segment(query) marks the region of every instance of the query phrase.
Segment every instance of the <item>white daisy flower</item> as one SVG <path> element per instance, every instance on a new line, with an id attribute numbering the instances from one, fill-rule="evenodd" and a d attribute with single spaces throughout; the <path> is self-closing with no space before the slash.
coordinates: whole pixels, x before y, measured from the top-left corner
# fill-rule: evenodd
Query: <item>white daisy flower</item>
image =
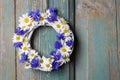
<path id="1" fill-rule="evenodd" d="M 27 26 L 23 24 L 19 24 L 19 27 L 23 30 L 25 31 L 28 30 L 28 26 Z"/>
<path id="2" fill-rule="evenodd" d="M 64 56 L 69 56 L 71 54 L 68 54 L 72 51 L 71 50 L 69 47 L 65 46 L 62 46 L 64 47 L 60 48 L 61 55 Z"/>
<path id="3" fill-rule="evenodd" d="M 29 42 L 27 37 L 25 37 L 22 42 L 24 43 L 22 44 L 28 44 L 28 42 Z"/>
<path id="4" fill-rule="evenodd" d="M 25 69 L 27 69 L 31 68 L 30 63 L 26 62 L 25 65 Z"/>
<path id="5" fill-rule="evenodd" d="M 33 59 L 35 56 L 39 55 L 37 54 L 39 53 L 34 50 L 30 50 L 30 54 L 29 52 L 28 57 L 29 59 Z"/>
<path id="6" fill-rule="evenodd" d="M 46 18 L 45 20 L 46 16 L 44 13 L 41 13 L 40 20 L 39 24 L 44 25 L 46 21 Z"/>
<path id="7" fill-rule="evenodd" d="M 23 44 L 22 47 L 22 52 L 28 53 L 30 51 L 28 51 L 30 47 L 30 44 Z"/>
<path id="8" fill-rule="evenodd" d="M 27 13 L 23 15 L 22 14 L 22 18 L 21 16 L 19 20 L 20 24 L 21 24 L 25 26 L 26 26 L 30 25 L 33 20 L 29 17 Z"/>
<path id="9" fill-rule="evenodd" d="M 50 24 L 54 25 L 52 26 L 59 34 L 62 30 L 62 26 L 63 27 L 61 23 L 56 21 L 55 22 Z"/>
<path id="10" fill-rule="evenodd" d="M 61 32 L 62 34 L 63 32 L 65 36 L 70 36 L 71 32 L 69 29 L 70 28 L 63 28 Z"/>
<path id="11" fill-rule="evenodd" d="M 70 60 L 69 56 L 62 56 L 64 57 L 59 60 L 62 61 L 64 63 L 71 61 Z"/>
<path id="12" fill-rule="evenodd" d="M 45 71 L 51 71 L 52 69 L 52 65 L 50 63 L 46 63 L 44 67 Z"/>
<path id="13" fill-rule="evenodd" d="M 46 17 L 50 16 L 50 10 L 46 10 L 46 12 L 44 13 L 46 16 Z"/>
<path id="14" fill-rule="evenodd" d="M 64 22 L 65 21 L 63 17 L 59 16 L 57 17 L 59 22 Z"/>
<path id="15" fill-rule="evenodd" d="M 14 34 L 13 41 L 14 42 L 22 42 L 23 38 L 23 36 L 21 36 Z"/>
<path id="16" fill-rule="evenodd" d="M 43 67 L 45 71 L 51 71 L 52 69 L 52 65 L 50 64 L 54 61 L 53 60 L 49 58 L 45 58 L 44 55 L 40 60 L 41 67 Z"/>

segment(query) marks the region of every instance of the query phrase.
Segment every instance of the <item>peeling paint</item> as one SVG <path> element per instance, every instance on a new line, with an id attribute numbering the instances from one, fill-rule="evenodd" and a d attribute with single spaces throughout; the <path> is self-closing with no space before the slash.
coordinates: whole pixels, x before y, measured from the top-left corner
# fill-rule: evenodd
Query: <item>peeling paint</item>
<path id="1" fill-rule="evenodd" d="M 109 1 L 104 1 L 100 2 L 96 1 L 97 2 L 92 2 L 88 1 L 90 2 L 83 2 L 82 4 L 82 8 L 85 9 L 88 13 L 90 18 L 96 17 L 100 18 L 104 16 L 107 16 L 112 14 L 114 9 L 113 4 Z"/>

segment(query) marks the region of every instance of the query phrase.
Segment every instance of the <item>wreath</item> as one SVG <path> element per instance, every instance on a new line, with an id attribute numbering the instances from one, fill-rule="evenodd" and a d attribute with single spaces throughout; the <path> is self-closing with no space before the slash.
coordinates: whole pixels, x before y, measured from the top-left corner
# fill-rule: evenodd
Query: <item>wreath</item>
<path id="1" fill-rule="evenodd" d="M 73 50 L 74 38 L 74 36 L 71 30 L 70 29 L 69 25 L 67 23 L 63 18 L 58 16 L 56 12 L 56 8 L 48 8 L 44 13 L 40 13 L 40 11 L 39 10 L 33 11 L 31 11 L 27 13 L 22 15 L 23 16 L 19 18 L 19 24 L 15 31 L 13 38 L 13 44 L 16 49 L 17 47 L 18 52 L 18 56 L 19 62 L 23 63 L 25 64 L 25 68 L 28 69 L 30 68 L 45 71 L 58 70 L 59 67 L 65 63 L 70 61 L 70 56 Z M 55 30 L 57 33 L 56 38 L 57 36 L 57 41 L 55 41 L 54 46 L 55 49 L 50 52 L 50 56 L 52 57 L 48 58 L 43 56 L 41 57 L 36 50 L 32 49 L 30 43 L 30 39 L 32 35 L 32 34 L 36 28 L 41 27 L 43 26 L 44 25 L 52 26 Z"/>

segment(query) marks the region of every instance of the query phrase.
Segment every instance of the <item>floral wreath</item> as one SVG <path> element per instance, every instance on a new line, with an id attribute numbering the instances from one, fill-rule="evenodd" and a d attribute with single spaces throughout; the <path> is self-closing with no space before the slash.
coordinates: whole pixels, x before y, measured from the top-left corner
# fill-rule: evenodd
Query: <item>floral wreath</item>
<path id="1" fill-rule="evenodd" d="M 40 11 L 39 10 L 33 11 L 29 11 L 31 12 L 21 15 L 23 16 L 19 18 L 19 27 L 16 27 L 16 28 L 13 39 L 13 43 L 15 48 L 18 48 L 18 54 L 19 62 L 23 63 L 25 64 L 25 68 L 27 69 L 31 68 L 40 70 L 45 71 L 58 70 L 59 67 L 63 64 L 69 61 L 70 61 L 70 56 L 73 50 L 74 38 L 74 36 L 67 23 L 63 18 L 58 16 L 56 13 L 56 8 L 48 8 L 44 13 L 40 13 Z M 54 50 L 50 52 L 51 57 L 49 58 L 47 58 L 43 56 L 39 56 L 37 51 L 31 48 L 30 41 L 30 37 L 31 39 L 32 34 L 36 28 L 44 25 L 48 25 L 53 27 L 57 33 L 57 41 L 55 41 L 54 46 L 55 49 Z"/>

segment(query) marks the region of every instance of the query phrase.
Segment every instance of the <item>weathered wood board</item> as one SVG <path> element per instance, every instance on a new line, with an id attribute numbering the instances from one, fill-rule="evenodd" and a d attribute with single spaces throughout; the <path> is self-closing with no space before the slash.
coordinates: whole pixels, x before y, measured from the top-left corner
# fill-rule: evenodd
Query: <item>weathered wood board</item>
<path id="1" fill-rule="evenodd" d="M 0 80 L 120 80 L 120 0 L 0 0 Z M 12 38 L 14 30 L 18 23 L 18 19 L 22 14 L 32 10 L 39 9 L 41 10 L 39 11 L 46 11 L 44 10 L 50 7 L 57 7 L 59 16 L 63 16 L 69 23 L 73 31 L 75 36 L 75 40 L 74 51 L 71 57 L 71 62 L 64 65 L 57 71 L 49 72 L 45 72 L 33 70 L 28 70 L 24 69 L 22 64 L 18 62 L 17 55 L 16 57 L 17 52 L 13 46 L 12 42 Z M 56 40 L 56 32 L 49 26 L 42 26 L 36 30 L 32 36 L 32 38 L 31 43 L 33 48 L 37 50 L 41 53 L 40 55 L 50 56 L 49 55 L 49 53 L 53 48 L 54 41 Z"/>

